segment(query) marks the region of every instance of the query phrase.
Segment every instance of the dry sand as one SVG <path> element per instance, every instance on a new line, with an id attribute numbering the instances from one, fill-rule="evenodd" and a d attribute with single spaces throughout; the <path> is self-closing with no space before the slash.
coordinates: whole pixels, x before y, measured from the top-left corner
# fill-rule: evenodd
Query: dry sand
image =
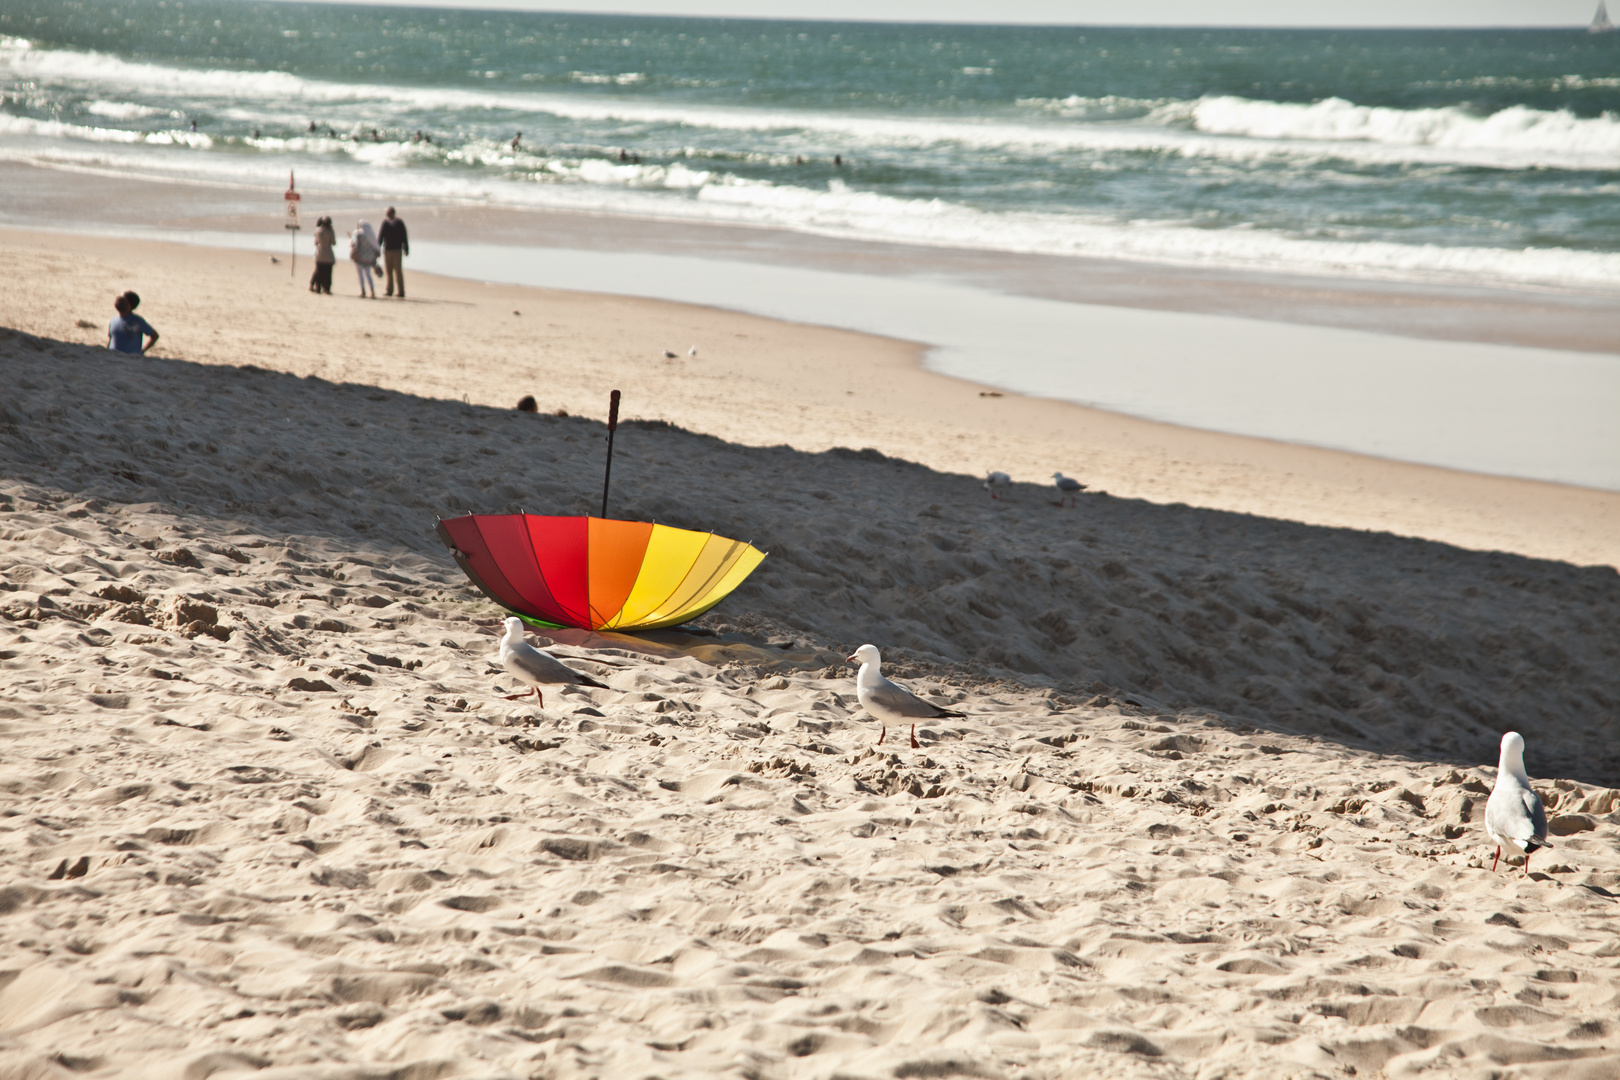
<path id="1" fill-rule="evenodd" d="M 865 451 L 743 445 L 803 438 L 950 454 L 953 434 L 874 394 L 843 412 L 782 390 L 823 378 L 834 401 L 856 356 L 908 394 L 905 347 L 664 305 L 492 289 L 478 308 L 286 297 L 282 326 L 258 307 L 245 259 L 206 251 L 103 264 L 58 250 L 28 257 L 4 321 L 43 328 L 111 269 L 195 285 L 185 312 L 149 302 L 173 359 L 131 359 L 49 337 L 0 332 L 0 847 L 0 1077 L 749 1077 L 1333 1077 L 1378 1075 L 1606 1080 L 1620 1073 L 1620 716 L 1620 574 L 1538 558 L 1095 494 L 1065 512 L 1028 484 L 993 506 L 972 479 Z M 500 611 L 473 594 L 429 533 L 435 512 L 593 508 L 604 431 L 599 422 L 499 409 L 523 391 L 582 410 L 612 381 L 658 403 L 639 412 L 748 426 L 743 443 L 645 422 L 620 428 L 614 511 L 751 538 L 772 556 L 704 625 L 710 636 L 665 635 L 656 643 L 564 635 L 558 653 L 612 688 L 548 693 L 546 709 L 499 700 L 512 681 L 492 665 Z M 1498 732 L 1521 729 L 1557 834 L 1528 879 L 1514 866 L 1492 875 L 1482 819 Z M 841 655 L 867 639 L 885 648 L 893 675 L 969 715 L 921 729 L 922 749 L 875 748 Z M 724 327 L 717 360 L 663 365 L 645 347 Z M 1142 485 L 1168 485 L 1209 465 L 1169 461 Z M 758 354 L 795 358 L 774 373 L 745 375 Z M 562 361 L 618 337 L 623 352 Z"/>
<path id="2" fill-rule="evenodd" d="M 1321 525 L 1384 531 L 1481 550 L 1620 567 L 1620 493 L 1484 476 L 1182 428 L 1016 395 L 983 397 L 983 387 L 920 370 L 921 349 L 912 344 L 677 304 L 471 283 L 411 274 L 410 302 L 359 301 L 349 263 L 337 264 L 336 297 L 317 298 L 304 291 L 310 264 L 301 257 L 297 281 L 264 254 L 102 238 L 0 230 L 0 251 L 12 273 L 0 300 L 0 323 L 49 338 L 104 344 L 111 297 L 133 286 L 147 298 L 140 311 L 164 334 L 156 355 L 217 364 L 247 364 L 501 407 L 530 392 L 547 408 L 601 416 L 609 387 L 624 390 L 628 415 L 661 419 L 736 442 L 816 451 L 838 446 L 868 447 L 942 470 L 978 475 L 993 467 L 1042 485 L 1056 469 L 1120 496 L 1229 510 Z"/>

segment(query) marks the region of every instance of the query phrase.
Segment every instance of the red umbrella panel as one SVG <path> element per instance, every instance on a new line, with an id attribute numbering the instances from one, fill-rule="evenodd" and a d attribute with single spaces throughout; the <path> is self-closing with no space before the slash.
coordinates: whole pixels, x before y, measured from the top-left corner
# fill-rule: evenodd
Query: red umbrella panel
<path id="1" fill-rule="evenodd" d="M 594 630 L 638 630 L 678 625 L 709 610 L 744 581 L 765 556 L 751 545 L 714 534 L 648 523 L 579 516 L 547 516 L 523 514 L 471 515 L 441 520 L 435 530 L 474 585 L 497 603 L 534 623 Z"/>

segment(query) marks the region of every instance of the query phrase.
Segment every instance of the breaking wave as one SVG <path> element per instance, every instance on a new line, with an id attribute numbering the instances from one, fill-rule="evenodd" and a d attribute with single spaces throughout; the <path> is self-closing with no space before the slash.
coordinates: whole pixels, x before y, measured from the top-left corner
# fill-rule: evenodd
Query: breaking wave
<path id="1" fill-rule="evenodd" d="M 1515 105 L 1483 116 L 1459 107 L 1407 109 L 1361 106 L 1336 97 L 1309 105 L 1250 100 L 1234 97 L 1213 97 L 1161 107 L 1155 115 L 1169 119 L 1185 116 L 1196 130 L 1212 134 L 1274 140 L 1366 142 L 1395 147 L 1421 147 L 1503 153 L 1507 162 L 1523 161 L 1526 156 L 1549 161 L 1587 161 L 1620 167 L 1620 118 L 1612 114 L 1582 119 L 1565 110 L 1548 111 Z"/>
<path id="2" fill-rule="evenodd" d="M 1240 160 L 1270 157 L 1337 158 L 1379 163 L 1452 164 L 1509 169 L 1547 167 L 1620 169 L 1620 116 L 1578 117 L 1571 113 L 1514 106 L 1481 116 L 1459 107 L 1413 109 L 1362 106 L 1336 97 L 1306 105 L 1223 96 L 1186 100 L 1103 98 L 1022 99 L 1016 104 L 1030 118 L 905 117 L 672 103 L 629 97 L 600 97 L 321 81 L 278 71 L 254 72 L 186 68 L 125 60 L 105 53 L 35 48 L 25 39 L 0 38 L 0 72 L 35 81 L 93 89 L 132 89 L 249 106 L 241 115 L 279 122 L 311 107 L 364 106 L 355 122 L 408 123 L 427 112 L 468 111 L 717 131 L 835 138 L 852 150 L 913 152 L 943 145 L 1031 154 L 1058 152 L 1159 152 Z M 173 112 L 136 103 L 97 101 L 90 109 L 110 118 L 135 119 Z M 579 81 L 634 85 L 645 77 L 639 73 L 597 77 L 574 73 Z"/>

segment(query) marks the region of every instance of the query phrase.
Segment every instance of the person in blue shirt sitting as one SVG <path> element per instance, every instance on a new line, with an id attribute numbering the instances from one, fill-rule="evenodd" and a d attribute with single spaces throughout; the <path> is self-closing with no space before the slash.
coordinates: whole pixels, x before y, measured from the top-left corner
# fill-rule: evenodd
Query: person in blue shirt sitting
<path id="1" fill-rule="evenodd" d="M 130 354 L 143 354 L 157 342 L 160 335 L 141 317 L 133 313 L 140 302 L 140 297 L 134 291 L 127 291 L 114 301 L 118 315 L 109 324 L 109 349 Z"/>

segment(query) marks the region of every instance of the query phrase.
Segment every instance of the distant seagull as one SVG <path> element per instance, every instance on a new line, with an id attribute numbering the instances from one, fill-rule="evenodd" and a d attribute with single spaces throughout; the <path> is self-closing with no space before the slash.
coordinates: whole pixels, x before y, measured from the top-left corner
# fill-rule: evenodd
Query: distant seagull
<path id="1" fill-rule="evenodd" d="M 543 707 L 543 699 L 540 689 L 541 685 L 581 685 L 609 689 L 605 684 L 589 676 L 572 670 L 544 651 L 537 649 L 524 642 L 523 622 L 514 616 L 505 620 L 506 632 L 500 643 L 499 654 L 502 666 L 519 680 L 531 687 L 538 703 Z M 515 700 L 529 696 L 525 693 L 505 696 L 505 700 Z"/>
<path id="2" fill-rule="evenodd" d="M 662 351 L 665 359 L 673 359 L 677 358 L 677 354 L 674 352 L 666 349 Z"/>
<path id="3" fill-rule="evenodd" d="M 851 662 L 859 661 L 861 665 L 856 680 L 858 698 L 862 707 L 881 723 L 882 729 L 877 746 L 885 740 L 888 723 L 911 724 L 911 748 L 919 748 L 916 733 L 916 720 L 943 718 L 962 718 L 964 714 L 946 710 L 922 699 L 882 675 L 879 649 L 870 644 L 864 644 L 846 659 Z"/>
<path id="4" fill-rule="evenodd" d="M 688 351 L 688 356 L 692 357 L 696 357 L 698 354 L 698 350 L 696 345 L 692 345 Z"/>
<path id="5" fill-rule="evenodd" d="M 1072 478 L 1066 477 L 1060 472 L 1055 472 L 1053 476 L 1054 483 L 1060 494 L 1060 506 L 1066 498 L 1070 506 L 1074 506 L 1076 497 L 1079 492 L 1084 491 L 1087 486 Z"/>
<path id="6" fill-rule="evenodd" d="M 279 262 L 278 258 L 272 254 L 269 258 L 270 263 L 274 264 L 278 264 Z"/>
<path id="7" fill-rule="evenodd" d="M 982 486 L 988 491 L 992 500 L 1000 500 L 1004 497 L 999 493 L 1010 487 L 1011 483 L 1010 475 L 1001 471 L 988 471 L 987 476 Z"/>
<path id="8" fill-rule="evenodd" d="M 1531 853 L 1548 845 L 1548 825 L 1543 804 L 1530 785 L 1523 761 L 1524 739 L 1517 732 L 1508 732 L 1502 738 L 1496 783 L 1487 803 L 1485 821 L 1488 834 L 1497 846 L 1492 868 L 1495 873 L 1504 847 L 1516 848 L 1524 853 L 1526 877 Z"/>

